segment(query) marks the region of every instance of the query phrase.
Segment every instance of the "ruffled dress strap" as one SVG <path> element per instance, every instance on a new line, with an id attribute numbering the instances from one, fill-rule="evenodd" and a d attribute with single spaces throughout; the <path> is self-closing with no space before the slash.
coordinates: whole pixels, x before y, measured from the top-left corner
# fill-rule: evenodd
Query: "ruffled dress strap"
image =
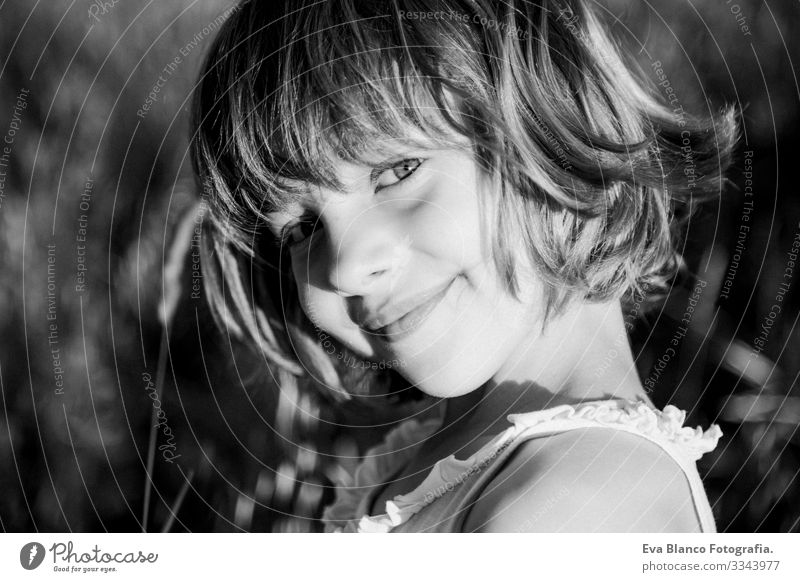
<path id="1" fill-rule="evenodd" d="M 686 412 L 668 404 L 661 410 L 653 408 L 644 401 L 618 400 L 590 402 L 579 406 L 565 405 L 538 412 L 509 415 L 508 420 L 513 423 L 518 431 L 516 439 L 520 441 L 546 434 L 563 432 L 584 427 L 607 427 L 638 435 L 660 446 L 681 468 L 686 477 L 692 496 L 696 514 L 703 532 L 715 532 L 716 528 L 712 512 L 696 463 L 703 455 L 715 449 L 723 433 L 718 425 L 712 425 L 705 431 L 699 426 L 694 428 L 685 426 Z"/>
<path id="2" fill-rule="evenodd" d="M 352 474 L 343 470 L 331 477 L 336 487 L 336 500 L 323 510 L 322 519 L 326 532 L 357 532 L 355 517 L 366 514 L 369 508 L 370 493 L 379 485 L 391 478 L 395 473 L 410 462 L 418 452 L 420 446 L 441 424 L 443 411 L 439 409 L 421 418 L 413 418 L 405 420 L 387 432 L 381 443 L 370 448 L 365 452 L 364 457 Z"/>
<path id="3" fill-rule="evenodd" d="M 467 459 L 459 460 L 452 455 L 437 462 L 423 482 L 409 494 L 397 496 L 386 502 L 386 513 L 373 516 L 367 514 L 374 487 L 392 476 L 400 463 L 408 462 L 410 458 L 403 459 L 405 453 L 411 457 L 417 452 L 403 445 L 417 442 L 425 433 L 432 434 L 438 426 L 436 418 L 423 423 L 406 423 L 388 434 L 384 444 L 373 449 L 379 455 L 398 455 L 398 463 L 384 463 L 370 452 L 355 476 L 352 489 L 345 488 L 323 517 L 329 525 L 327 531 L 386 532 L 395 530 L 412 531 L 458 531 L 469 508 L 476 500 L 505 461 L 519 445 L 529 439 L 586 427 L 608 427 L 639 435 L 659 445 L 678 463 L 687 478 L 702 531 L 715 531 L 713 516 L 694 461 L 715 448 L 723 432 L 714 424 L 708 429 L 684 427 L 685 412 L 669 404 L 661 412 L 645 402 L 619 399 L 586 402 L 507 416 L 511 426 Z"/>

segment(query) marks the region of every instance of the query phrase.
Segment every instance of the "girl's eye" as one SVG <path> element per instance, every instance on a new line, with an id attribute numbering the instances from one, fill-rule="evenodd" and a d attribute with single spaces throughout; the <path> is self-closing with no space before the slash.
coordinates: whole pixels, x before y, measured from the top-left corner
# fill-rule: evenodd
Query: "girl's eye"
<path id="1" fill-rule="evenodd" d="M 378 189 L 390 186 L 406 179 L 417 171 L 425 160 L 418 158 L 410 158 L 403 160 L 399 163 L 384 171 L 379 176 L 376 185 Z"/>
<path id="2" fill-rule="evenodd" d="M 291 246 L 301 243 L 309 238 L 316 232 L 322 229 L 323 225 L 321 220 L 317 217 L 313 216 L 304 216 L 291 223 L 284 227 L 281 238 L 284 244 Z"/>

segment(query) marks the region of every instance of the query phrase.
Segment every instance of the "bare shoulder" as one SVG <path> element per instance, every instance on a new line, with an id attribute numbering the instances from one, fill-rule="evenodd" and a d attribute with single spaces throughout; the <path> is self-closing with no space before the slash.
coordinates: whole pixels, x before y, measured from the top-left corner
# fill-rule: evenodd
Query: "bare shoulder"
<path id="1" fill-rule="evenodd" d="M 611 428 L 591 427 L 528 440 L 518 446 L 484 490 L 482 496 L 471 509 L 464 523 L 463 531 L 502 532 L 692 532 L 700 531 L 687 478 L 675 460 L 658 445 L 640 436 Z"/>

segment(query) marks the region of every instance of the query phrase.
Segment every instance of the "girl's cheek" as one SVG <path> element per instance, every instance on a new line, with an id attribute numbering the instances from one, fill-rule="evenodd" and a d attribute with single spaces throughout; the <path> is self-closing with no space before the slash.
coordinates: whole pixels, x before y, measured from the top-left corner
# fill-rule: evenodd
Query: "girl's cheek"
<path id="1" fill-rule="evenodd" d="M 448 260 L 463 265 L 472 264 L 482 259 L 483 251 L 481 241 L 482 231 L 477 196 L 471 185 L 464 186 L 461 182 L 455 180 L 441 189 L 430 199 L 434 202 L 420 207 L 414 223 L 419 225 L 417 244 L 435 257 Z"/>

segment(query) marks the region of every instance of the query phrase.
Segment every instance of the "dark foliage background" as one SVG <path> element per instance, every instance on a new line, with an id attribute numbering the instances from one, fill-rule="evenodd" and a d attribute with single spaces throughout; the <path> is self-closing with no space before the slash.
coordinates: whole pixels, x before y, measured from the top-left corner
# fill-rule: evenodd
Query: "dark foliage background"
<path id="1" fill-rule="evenodd" d="M 333 408 L 310 395 L 276 390 L 264 365 L 213 327 L 203 301 L 192 296 L 193 214 L 199 196 L 186 159 L 188 98 L 216 21 L 232 5 L 228 2 L 118 0 L 114 2 L 6 0 L 0 4 L 0 131 L 10 147 L 0 187 L 0 526 L 5 531 L 317 531 L 319 510 L 331 497 L 331 477 L 352 468 L 362 447 L 381 437 L 380 428 L 351 433 L 335 427 L 351 411 Z M 800 515 L 800 436 L 798 267 L 789 273 L 791 244 L 800 234 L 800 207 L 793 164 L 798 156 L 798 4 L 774 0 L 605 2 L 617 35 L 660 91 L 652 62 L 659 60 L 682 107 L 700 113 L 734 102 L 742 111 L 742 144 L 722 199 L 701 209 L 688 225 L 686 254 L 690 267 L 706 284 L 678 355 L 654 374 L 688 304 L 689 291 L 677 285 L 664 305 L 639 322 L 633 338 L 642 377 L 655 379 L 653 397 L 660 407 L 670 402 L 689 411 L 691 424 L 720 423 L 725 434 L 718 449 L 700 464 L 720 531 L 798 531 Z M 173 438 L 153 432 L 155 395 Z M 168 298 L 169 343 L 158 315 L 161 297 Z M 138 113 L 161 76 L 165 79 L 150 110 Z M 745 170 L 751 171 L 753 197 L 745 196 Z M 768 332 L 760 355 L 752 351 L 765 328 Z M 164 69 L 180 55 L 182 61 L 165 76 Z"/>

